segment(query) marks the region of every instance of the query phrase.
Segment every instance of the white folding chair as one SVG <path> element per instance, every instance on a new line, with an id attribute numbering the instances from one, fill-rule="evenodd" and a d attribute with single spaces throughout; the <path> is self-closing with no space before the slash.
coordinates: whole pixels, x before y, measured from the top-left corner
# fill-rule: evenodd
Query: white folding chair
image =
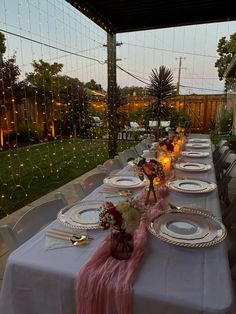
<path id="1" fill-rule="evenodd" d="M 54 220 L 56 219 L 58 211 L 67 205 L 63 199 L 58 198 L 34 207 L 25 213 L 16 223 L 12 229 L 9 225 L 0 225 L 0 233 L 5 243 L 8 247 L 11 252 L 29 239 Z"/>
<path id="2" fill-rule="evenodd" d="M 227 146 L 222 146 L 219 150 L 220 155 L 219 156 L 214 165 L 215 169 L 215 173 L 217 182 L 219 182 L 220 178 L 221 178 L 221 174 L 225 166 L 226 160 L 231 153 L 232 155 L 233 151 Z"/>
<path id="3" fill-rule="evenodd" d="M 128 162 L 129 159 L 132 158 L 134 159 L 138 157 L 138 155 L 135 149 L 134 148 L 130 148 L 125 150 L 124 151 L 119 153 L 119 158 L 123 166 L 126 166 Z"/>
<path id="4" fill-rule="evenodd" d="M 143 152 L 143 151 L 147 149 L 147 145 L 142 142 L 141 142 L 135 146 L 135 149 L 138 155 L 141 156 Z"/>
<path id="5" fill-rule="evenodd" d="M 121 161 L 118 159 L 110 159 L 106 161 L 105 161 L 103 165 L 103 166 L 109 175 L 110 174 L 114 173 L 122 169 L 123 167 Z"/>
<path id="6" fill-rule="evenodd" d="M 213 152 L 213 163 L 215 163 L 220 156 L 221 155 L 220 150 L 222 147 L 226 145 L 227 146 L 228 146 L 228 142 L 225 140 L 221 140 L 218 144 Z"/>
<path id="7" fill-rule="evenodd" d="M 97 172 L 86 177 L 80 182 L 74 184 L 74 187 L 77 194 L 80 200 L 87 196 L 89 194 L 96 188 L 102 184 L 103 184 L 103 180 L 107 177 L 107 172 Z"/>
<path id="8" fill-rule="evenodd" d="M 236 166 L 235 168 L 236 160 L 236 155 L 235 153 L 231 153 L 225 158 L 224 163 L 222 169 L 218 169 L 219 176 L 218 183 L 218 188 L 219 198 L 223 200 L 228 206 L 229 204 L 229 198 L 228 187 L 230 180 L 231 182 L 232 177 L 236 176 Z"/>

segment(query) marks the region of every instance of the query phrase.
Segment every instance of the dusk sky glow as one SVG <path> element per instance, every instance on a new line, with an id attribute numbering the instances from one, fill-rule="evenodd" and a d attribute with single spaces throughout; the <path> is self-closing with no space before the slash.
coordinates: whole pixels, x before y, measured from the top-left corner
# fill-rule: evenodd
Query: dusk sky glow
<path id="1" fill-rule="evenodd" d="M 106 48 L 102 45 L 106 44 L 106 33 L 64 0 L 2 0 L 0 4 L 0 29 L 6 36 L 7 51 L 4 57 L 9 57 L 16 53 L 17 63 L 22 71 L 21 78 L 28 72 L 32 71 L 31 61 L 42 59 L 51 63 L 55 62 L 64 63 L 63 73 L 73 77 L 77 77 L 84 82 L 94 79 L 106 89 L 107 83 Z M 122 42 L 121 46 L 117 48 L 118 65 L 147 83 L 152 69 L 164 65 L 173 71 L 175 84 L 178 77 L 179 58 L 182 57 L 181 78 L 181 86 L 180 93 L 185 94 L 195 93 L 206 94 L 224 93 L 224 83 L 218 79 L 217 70 L 214 66 L 217 56 L 217 46 L 219 39 L 223 36 L 228 37 L 236 31 L 236 22 L 217 23 L 179 27 L 135 32 L 131 33 L 117 34 L 117 42 Z M 117 81 L 119 86 L 145 86 L 145 84 L 117 69 Z M 81 55 L 91 58 L 86 60 Z M 18 37 L 19 35 L 29 39 Z"/>

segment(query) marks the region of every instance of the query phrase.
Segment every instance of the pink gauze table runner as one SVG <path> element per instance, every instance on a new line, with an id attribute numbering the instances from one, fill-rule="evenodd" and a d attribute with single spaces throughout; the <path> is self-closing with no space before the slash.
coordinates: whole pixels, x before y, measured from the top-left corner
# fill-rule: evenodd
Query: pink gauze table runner
<path id="1" fill-rule="evenodd" d="M 91 258 L 81 270 L 78 276 L 76 290 L 77 310 L 77 314 L 109 314 L 113 313 L 120 314 L 127 314 L 132 313 L 132 287 L 134 276 L 144 252 L 148 236 L 146 227 L 143 221 L 134 234 L 134 250 L 130 259 L 121 261 L 117 260 L 110 255 L 110 235 L 107 235 Z"/>
<path id="2" fill-rule="evenodd" d="M 121 261 L 114 258 L 110 255 L 110 235 L 107 235 L 91 258 L 81 270 L 78 276 L 76 284 L 76 298 L 77 314 L 112 314 L 133 314 L 133 282 L 135 274 L 138 268 L 147 243 L 148 233 L 145 223 L 141 222 L 139 227 L 134 233 L 134 250 L 130 259 Z M 164 196 L 166 192 L 166 188 L 163 187 L 158 194 L 158 203 L 148 208 L 148 216 L 154 217 L 158 210 L 163 210 L 164 202 Z"/>

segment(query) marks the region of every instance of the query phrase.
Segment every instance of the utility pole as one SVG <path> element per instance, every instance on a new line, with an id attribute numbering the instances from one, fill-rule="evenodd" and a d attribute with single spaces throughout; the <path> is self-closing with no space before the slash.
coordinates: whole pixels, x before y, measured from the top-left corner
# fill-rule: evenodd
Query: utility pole
<path id="1" fill-rule="evenodd" d="M 178 75 L 177 88 L 177 95 L 179 95 L 180 87 L 181 72 L 182 66 L 182 59 L 186 59 L 180 56 L 179 59 Z"/>

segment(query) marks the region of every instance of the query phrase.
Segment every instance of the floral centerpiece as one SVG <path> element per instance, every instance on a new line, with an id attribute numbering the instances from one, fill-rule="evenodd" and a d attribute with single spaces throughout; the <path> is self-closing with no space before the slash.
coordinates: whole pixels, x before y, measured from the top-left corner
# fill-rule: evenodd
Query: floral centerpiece
<path id="1" fill-rule="evenodd" d="M 141 202 L 132 198 L 122 201 L 115 205 L 111 202 L 107 202 L 103 205 L 103 209 L 100 214 L 100 225 L 105 229 L 112 227 L 111 240 L 111 255 L 118 259 L 127 259 L 131 256 L 133 249 L 133 238 L 132 234 L 139 225 L 143 214 L 145 212 L 145 208 Z"/>
<path id="2" fill-rule="evenodd" d="M 169 138 L 171 139 L 167 139 L 159 142 L 159 149 L 163 152 L 167 153 L 168 152 L 172 153 L 174 150 L 173 138 Z"/>
<path id="3" fill-rule="evenodd" d="M 165 178 L 165 173 L 163 169 L 163 165 L 159 161 L 152 159 L 148 161 L 144 158 L 139 158 L 138 160 L 134 161 L 135 168 L 137 171 L 141 180 L 143 180 L 145 176 L 149 179 L 149 185 L 146 197 L 145 204 L 148 204 L 151 193 L 151 191 L 154 197 L 154 201 L 156 204 L 157 200 L 156 193 L 154 187 L 154 182 L 155 178 L 158 181 L 163 181 Z"/>

